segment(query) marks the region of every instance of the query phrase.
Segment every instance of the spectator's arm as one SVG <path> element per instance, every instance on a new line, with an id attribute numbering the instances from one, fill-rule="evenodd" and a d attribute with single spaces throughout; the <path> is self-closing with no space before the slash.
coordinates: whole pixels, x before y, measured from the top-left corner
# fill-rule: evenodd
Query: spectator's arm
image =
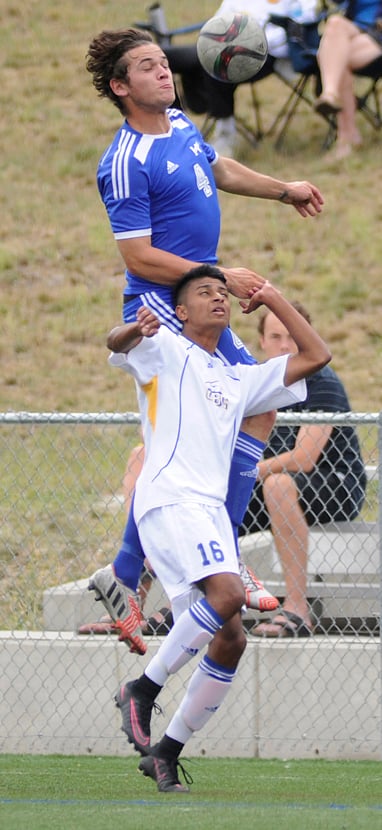
<path id="1" fill-rule="evenodd" d="M 295 446 L 292 450 L 280 454 L 260 461 L 258 465 L 259 478 L 264 480 L 270 474 L 286 472 L 292 473 L 303 472 L 311 472 L 316 465 L 331 435 L 333 428 L 330 424 L 326 425 L 302 425 L 299 430 L 297 436 Z"/>

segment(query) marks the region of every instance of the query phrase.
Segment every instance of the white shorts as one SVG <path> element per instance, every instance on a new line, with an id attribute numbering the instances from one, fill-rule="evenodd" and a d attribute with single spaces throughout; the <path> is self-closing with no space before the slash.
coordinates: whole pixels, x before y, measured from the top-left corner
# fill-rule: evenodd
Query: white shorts
<path id="1" fill-rule="evenodd" d="M 213 507 L 188 502 L 155 508 L 146 513 L 138 523 L 138 529 L 141 543 L 147 557 L 171 602 L 176 598 L 184 595 L 184 605 L 188 605 L 186 598 L 195 588 L 195 583 L 211 575 L 227 572 L 239 574 L 238 562 L 235 542 L 231 523 L 225 506 Z"/>

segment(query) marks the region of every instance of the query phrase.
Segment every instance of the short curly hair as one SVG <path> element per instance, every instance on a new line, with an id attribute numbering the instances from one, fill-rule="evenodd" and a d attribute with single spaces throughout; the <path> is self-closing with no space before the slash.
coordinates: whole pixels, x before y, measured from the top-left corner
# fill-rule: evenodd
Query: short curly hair
<path id="1" fill-rule="evenodd" d="M 86 57 L 86 68 L 93 76 L 93 84 L 98 92 L 99 96 L 108 98 L 123 113 L 123 105 L 119 96 L 115 95 L 110 85 L 111 79 L 125 79 L 127 74 L 126 53 L 138 46 L 153 42 L 150 32 L 132 28 L 122 30 L 110 31 L 106 30 L 102 32 L 91 41 Z"/>

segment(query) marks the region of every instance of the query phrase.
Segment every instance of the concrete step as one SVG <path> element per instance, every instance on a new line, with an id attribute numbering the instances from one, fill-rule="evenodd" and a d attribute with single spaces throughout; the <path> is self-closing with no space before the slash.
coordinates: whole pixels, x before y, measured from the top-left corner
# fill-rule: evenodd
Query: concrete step
<path id="1" fill-rule="evenodd" d="M 345 522 L 312 529 L 310 535 L 310 543 L 307 596 L 322 616 L 332 619 L 341 618 L 373 618 L 379 615 L 380 601 L 379 547 L 376 523 Z M 70 582 L 45 590 L 43 597 L 44 626 L 47 631 L 76 631 L 80 625 L 97 620 L 105 614 L 103 604 L 94 602 L 94 593 L 87 590 L 88 582 L 87 578 L 74 582 Z M 268 530 L 261 533 L 251 534 L 241 538 L 240 543 L 241 554 L 244 560 L 262 580 L 270 591 L 282 601 L 285 591 L 279 559 L 274 547 L 272 535 Z M 154 580 L 153 585 L 148 595 L 144 611 L 146 618 L 167 604 L 168 600 L 158 580 Z"/>
<path id="2" fill-rule="evenodd" d="M 379 581 L 380 567 L 380 556 L 378 527 L 376 522 L 355 521 L 332 523 L 311 528 L 309 535 L 308 573 L 313 577 L 319 574 L 335 580 L 336 577 L 354 582 Z M 272 575 L 281 573 L 281 567 L 270 530 L 259 533 L 248 534 L 240 539 L 240 547 L 243 557 L 258 573 L 263 580 L 272 579 Z"/>
<path id="3" fill-rule="evenodd" d="M 203 729 L 196 733 L 187 745 L 186 757 L 221 757 L 382 759 L 381 682 L 381 645 L 378 637 L 372 638 L 333 636 L 295 640 L 265 641 L 251 636 L 228 699 Z M 157 650 L 158 640 L 148 640 L 148 651 L 144 658 L 133 654 L 114 637 L 81 637 L 72 633 L 33 631 L 0 632 L 0 662 L 2 721 L 0 751 L 4 753 L 103 755 L 136 755 L 122 732 L 120 714 L 112 698 L 120 684 L 139 675 Z M 152 717 L 152 742 L 159 740 L 182 698 L 196 663 L 191 659 L 166 685 L 159 697 L 164 716 Z"/>
<path id="4" fill-rule="evenodd" d="M 374 583 L 341 583 L 309 580 L 307 595 L 314 614 L 318 619 L 323 617 L 333 620 L 340 618 L 352 618 L 362 620 L 367 618 L 378 619 L 380 604 L 380 586 Z M 77 631 L 80 625 L 98 620 L 105 614 L 104 605 L 94 601 L 94 593 L 87 590 L 88 579 L 57 586 L 46 590 L 43 598 L 44 626 L 47 631 Z M 168 600 L 158 580 L 155 580 L 148 596 L 144 612 L 147 617 L 164 606 L 168 605 Z M 266 581 L 266 587 L 282 602 L 285 595 L 285 586 L 282 580 L 274 575 L 272 579 Z M 247 615 L 249 619 L 259 618 L 259 612 L 249 611 Z"/>
<path id="5" fill-rule="evenodd" d="M 77 631 L 80 625 L 96 621 L 106 614 L 106 610 L 101 602 L 94 601 L 94 591 L 88 592 L 88 578 L 66 583 L 45 590 L 43 596 L 43 617 L 45 631 Z M 148 596 L 144 611 L 147 617 L 170 603 L 158 580 L 154 580 L 153 584 Z"/>

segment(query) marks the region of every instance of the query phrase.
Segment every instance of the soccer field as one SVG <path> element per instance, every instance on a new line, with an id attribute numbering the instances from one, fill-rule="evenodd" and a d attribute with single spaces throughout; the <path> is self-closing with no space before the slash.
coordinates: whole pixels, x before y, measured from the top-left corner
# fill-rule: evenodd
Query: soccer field
<path id="1" fill-rule="evenodd" d="M 231 830 L 239 825 L 270 830 L 382 830 L 382 764 L 378 762 L 357 761 L 274 761 L 251 759 L 184 759 L 184 765 L 193 778 L 190 794 L 159 794 L 153 781 L 137 773 L 138 758 L 43 756 L 18 756 L 2 755 L 0 759 L 0 827 L 9 830 L 24 827 L 34 830 L 113 830 L 153 828 L 157 830 L 187 830 L 195 827 L 199 830 Z"/>

